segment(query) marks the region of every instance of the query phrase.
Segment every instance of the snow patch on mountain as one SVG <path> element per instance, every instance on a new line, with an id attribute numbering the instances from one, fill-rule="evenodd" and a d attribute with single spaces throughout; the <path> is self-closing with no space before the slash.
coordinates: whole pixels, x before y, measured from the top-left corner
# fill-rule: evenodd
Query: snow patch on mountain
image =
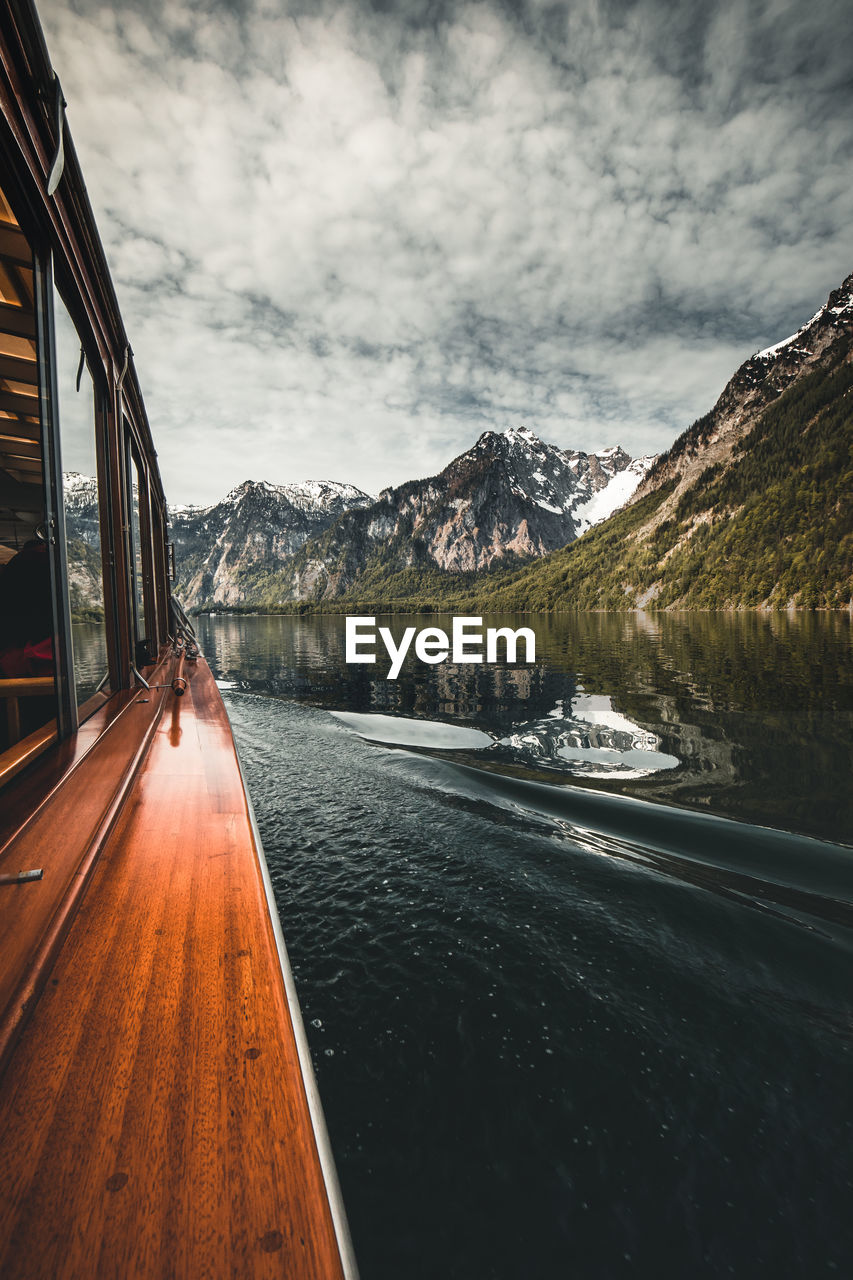
<path id="1" fill-rule="evenodd" d="M 622 470 L 613 474 L 607 484 L 592 495 L 588 501 L 577 506 L 574 513 L 579 535 L 594 525 L 603 521 L 628 502 L 643 478 L 655 461 L 656 455 L 647 455 L 632 461 Z M 603 454 L 598 454 L 599 460 Z"/>
<path id="2" fill-rule="evenodd" d="M 829 301 L 816 312 L 807 323 L 790 336 L 760 351 L 752 358 L 768 361 L 773 359 L 786 349 L 790 348 L 804 355 L 811 355 L 807 342 L 802 342 L 818 322 L 832 317 L 835 322 L 841 317 L 853 315 L 853 292 L 847 279 L 839 290 L 832 295 Z"/>
<path id="3" fill-rule="evenodd" d="M 63 491 L 66 503 L 70 501 L 78 501 L 89 500 L 97 490 L 97 483 L 94 477 L 87 476 L 75 471 L 63 472 Z"/>

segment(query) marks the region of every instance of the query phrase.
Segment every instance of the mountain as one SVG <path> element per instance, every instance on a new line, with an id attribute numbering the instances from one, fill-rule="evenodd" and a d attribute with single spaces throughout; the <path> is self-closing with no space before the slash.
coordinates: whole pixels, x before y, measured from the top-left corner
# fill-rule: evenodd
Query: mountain
<path id="1" fill-rule="evenodd" d="M 632 460 L 624 450 L 615 447 L 596 455 L 562 450 L 541 440 L 532 430 L 521 427 L 501 433 L 485 431 L 470 450 L 458 456 L 438 475 L 384 490 L 370 507 L 348 512 L 320 537 L 308 541 L 267 588 L 267 604 L 293 600 L 329 600 L 354 592 L 366 592 L 374 599 L 382 599 L 392 575 L 422 570 L 469 574 L 491 569 L 500 562 L 540 557 L 573 540 L 595 520 L 626 499 L 654 459 Z"/>
<path id="2" fill-rule="evenodd" d="M 847 607 L 853 602 L 853 278 L 851 274 L 805 326 L 789 338 L 752 356 L 734 374 L 711 411 L 688 428 L 650 468 L 627 505 L 571 545 L 531 565 L 493 574 L 478 583 L 433 576 L 404 582 L 392 605 L 400 609 L 425 606 L 469 613 L 504 610 Z"/>
<path id="3" fill-rule="evenodd" d="M 95 479 L 76 472 L 65 472 L 63 478 L 70 605 L 73 621 L 99 621 L 103 619 L 104 610 L 97 483 Z"/>
<path id="4" fill-rule="evenodd" d="M 853 330 L 853 277 L 852 273 L 807 323 L 791 336 L 749 358 L 736 372 L 710 412 L 696 422 L 678 438 L 670 450 L 661 455 L 636 493 L 637 499 L 673 480 L 674 487 L 667 501 L 659 510 L 663 520 L 672 513 L 681 497 L 710 465 L 727 466 L 737 445 L 754 427 L 764 412 L 788 388 L 814 370 L 831 366 L 844 357 L 842 348 Z"/>
<path id="5" fill-rule="evenodd" d="M 232 606 L 256 603 L 267 579 L 309 539 L 317 537 L 345 512 L 369 506 L 375 500 L 355 486 L 334 482 L 315 481 L 278 486 L 263 482 L 246 481 L 230 492 L 224 500 L 209 507 L 177 507 L 171 510 L 171 532 L 176 548 L 178 571 L 177 594 L 188 608 L 206 601 Z"/>
<path id="6" fill-rule="evenodd" d="M 570 540 L 625 499 L 655 459 L 632 460 L 624 450 L 615 447 L 596 454 L 560 450 L 541 441 L 532 431 L 521 427 L 502 434 L 486 431 L 472 448 L 452 461 L 438 476 L 387 489 L 376 500 L 349 485 L 318 484 L 278 486 L 245 482 L 212 508 L 173 508 L 172 525 L 179 569 L 178 594 L 188 607 L 271 607 L 296 599 L 333 599 L 357 583 L 384 579 L 388 573 L 423 565 L 452 573 L 481 571 L 502 560 L 540 556 Z"/>
<path id="7" fill-rule="evenodd" d="M 86 476 L 76 472 L 64 472 L 63 477 L 63 488 L 67 537 L 79 538 L 96 549 L 100 547 L 100 531 L 97 482 L 95 478 Z"/>

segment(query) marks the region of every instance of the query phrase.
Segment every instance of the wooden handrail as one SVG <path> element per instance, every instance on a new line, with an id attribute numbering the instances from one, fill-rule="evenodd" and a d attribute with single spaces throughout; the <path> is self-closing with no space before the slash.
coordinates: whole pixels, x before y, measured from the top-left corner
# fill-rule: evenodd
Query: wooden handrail
<path id="1" fill-rule="evenodd" d="M 0 753 L 0 787 L 2 787 L 26 767 L 57 740 L 57 729 L 55 719 L 51 719 L 48 723 L 25 738 L 12 745 L 4 752 Z"/>
<path id="2" fill-rule="evenodd" d="M 53 693 L 55 681 L 53 675 L 36 677 L 31 676 L 8 678 L 0 678 L 0 698 L 17 698 L 31 696 L 42 696 Z"/>

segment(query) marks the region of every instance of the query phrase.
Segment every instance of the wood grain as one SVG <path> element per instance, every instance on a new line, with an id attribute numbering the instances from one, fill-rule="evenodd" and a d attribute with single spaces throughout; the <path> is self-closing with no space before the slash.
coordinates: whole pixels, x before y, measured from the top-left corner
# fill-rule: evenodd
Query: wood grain
<path id="1" fill-rule="evenodd" d="M 53 750 L 41 754 L 35 763 L 29 759 L 25 773 L 16 773 L 5 769 L 10 752 L 4 753 L 0 759 L 0 789 L 0 818 L 0 853 L 14 834 L 20 830 L 91 747 L 106 727 L 137 693 L 123 689 L 103 702 L 78 730 L 76 734 L 57 742 L 55 721 L 50 724 L 47 745 L 53 744 Z M 14 777 L 14 787 L 5 785 Z M 20 750 L 28 740 L 24 740 L 15 751 Z"/>
<path id="2" fill-rule="evenodd" d="M 331 1280 L 343 1275 L 311 1122 L 247 808 L 227 718 L 208 668 L 202 660 L 186 669 L 190 688 L 180 701 L 170 692 L 153 743 L 106 843 L 45 991 L 8 1064 L 0 1098 L 0 1273 L 5 1277 L 281 1277 Z"/>
<path id="3" fill-rule="evenodd" d="M 19 741 L 0 755 L 0 789 L 27 768 L 46 750 L 55 742 L 57 737 L 56 723 L 54 719 Z M 3 796 L 4 803 L 7 797 Z"/>
<path id="4" fill-rule="evenodd" d="M 39 865 L 45 872 L 41 881 L 4 888 L 0 896 L 0 1071 L 7 1058 L 44 984 L 47 968 L 56 956 L 103 843 L 123 804 L 126 792 L 155 727 L 164 695 L 161 689 L 127 696 L 122 713 L 109 723 L 78 764 L 0 851 L 0 871 L 12 874 Z"/>

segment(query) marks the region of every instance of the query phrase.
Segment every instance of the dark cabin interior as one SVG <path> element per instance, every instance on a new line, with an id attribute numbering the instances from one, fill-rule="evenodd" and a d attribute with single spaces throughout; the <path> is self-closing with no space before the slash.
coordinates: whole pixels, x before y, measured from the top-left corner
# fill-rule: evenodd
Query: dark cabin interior
<path id="1" fill-rule="evenodd" d="M 0 752 L 55 718 L 53 614 L 46 526 L 45 493 L 32 251 L 4 195 L 0 190 Z"/>

